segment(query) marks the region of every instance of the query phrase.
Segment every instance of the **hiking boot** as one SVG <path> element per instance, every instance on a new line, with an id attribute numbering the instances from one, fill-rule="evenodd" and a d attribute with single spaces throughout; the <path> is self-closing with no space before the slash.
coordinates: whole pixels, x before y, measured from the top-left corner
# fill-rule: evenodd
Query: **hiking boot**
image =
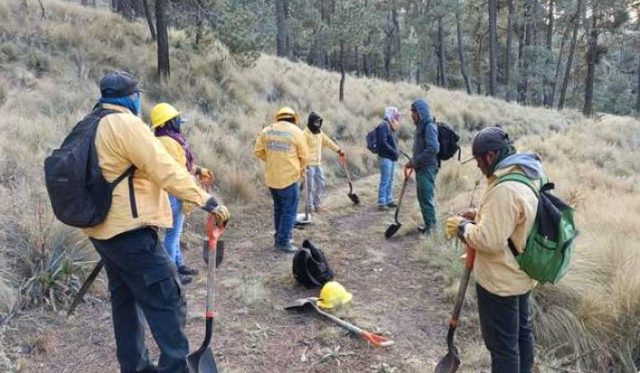
<path id="1" fill-rule="evenodd" d="M 420 226 L 419 225 L 417 229 L 419 233 L 426 235 L 430 234 L 432 232 L 432 228 L 430 227 Z"/>
<path id="2" fill-rule="evenodd" d="M 289 242 L 289 245 L 283 246 L 277 245 L 279 244 L 274 245 L 274 249 L 277 251 L 279 251 L 287 253 L 293 253 L 297 251 L 298 251 L 298 247 L 297 247 Z"/>
<path id="3" fill-rule="evenodd" d="M 184 275 L 190 275 L 192 276 L 198 274 L 199 272 L 197 269 L 189 267 L 185 265 L 181 265 L 178 269 L 178 273 Z"/>
<path id="4" fill-rule="evenodd" d="M 390 208 L 386 205 L 379 205 L 378 208 L 380 211 L 388 211 L 389 209 Z"/>
<path id="5" fill-rule="evenodd" d="M 389 202 L 386 206 L 390 208 L 397 208 L 398 206 L 397 204 L 393 202 Z"/>
<path id="6" fill-rule="evenodd" d="M 191 277 L 193 276 L 178 274 L 178 277 L 182 285 L 185 285 L 191 283 L 193 278 Z"/>

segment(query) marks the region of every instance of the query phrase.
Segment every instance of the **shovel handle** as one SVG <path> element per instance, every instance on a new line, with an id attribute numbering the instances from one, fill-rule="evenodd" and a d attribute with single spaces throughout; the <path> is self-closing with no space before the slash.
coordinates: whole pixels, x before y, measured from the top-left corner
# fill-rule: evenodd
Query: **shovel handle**
<path id="1" fill-rule="evenodd" d="M 403 168 L 405 180 L 408 180 L 413 172 L 414 169 L 415 168 L 406 166 Z"/>
<path id="2" fill-rule="evenodd" d="M 223 224 L 217 224 L 216 221 L 215 216 L 211 214 L 208 218 L 207 223 L 208 245 L 209 258 L 207 266 L 207 295 L 205 317 L 208 320 L 212 320 L 214 316 L 213 306 L 214 302 L 215 270 L 216 264 L 216 259 L 215 254 L 217 245 L 217 241 L 223 234 L 225 228 Z"/>

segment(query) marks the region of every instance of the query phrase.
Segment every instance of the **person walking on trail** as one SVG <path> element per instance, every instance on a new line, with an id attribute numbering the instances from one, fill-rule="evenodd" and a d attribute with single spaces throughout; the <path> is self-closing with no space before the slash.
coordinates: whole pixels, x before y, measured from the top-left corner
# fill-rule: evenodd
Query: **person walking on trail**
<path id="1" fill-rule="evenodd" d="M 502 128 L 492 127 L 481 130 L 475 137 L 472 144 L 472 156 L 469 160 L 475 159 L 478 167 L 487 178 L 488 185 L 478 210 L 467 209 L 446 220 L 446 230 L 449 237 L 457 236 L 476 251 L 474 274 L 476 283 L 478 310 L 482 335 L 486 346 L 491 355 L 492 373 L 513 372 L 528 373 L 532 371 L 534 356 L 534 348 L 530 316 L 530 291 L 538 283 L 521 270 L 509 245 L 509 239 L 521 254 L 534 222 L 539 201 L 528 185 L 514 181 L 497 182 L 498 178 L 509 173 L 519 173 L 529 177 L 537 187 L 545 174 L 538 156 L 532 153 L 517 153 L 509 136 Z"/>
<path id="2" fill-rule="evenodd" d="M 323 119 L 318 112 L 311 112 L 308 117 L 307 126 L 303 132 L 309 149 L 309 159 L 307 167 L 307 171 L 306 180 L 309 184 L 308 192 L 306 197 L 307 205 L 310 211 L 320 212 L 323 210 L 322 203 L 322 199 L 325 189 L 325 181 L 324 172 L 321 165 L 322 157 L 322 148 L 326 147 L 338 153 L 340 157 L 345 156 L 345 152 L 332 140 L 322 130 Z"/>
<path id="3" fill-rule="evenodd" d="M 292 233 L 296 218 L 299 195 L 299 179 L 304 176 L 304 171 L 308 163 L 309 153 L 306 139 L 302 131 L 297 125 L 300 121 L 299 116 L 290 107 L 281 107 L 275 115 L 275 123 L 269 125 L 263 129 L 257 139 L 254 150 L 254 154 L 265 163 L 265 180 L 273 198 L 274 210 L 275 240 L 274 249 L 284 252 L 294 252 L 298 249 L 292 243 Z"/>
<path id="4" fill-rule="evenodd" d="M 213 174 L 210 170 L 195 165 L 193 154 L 184 136 L 181 132 L 181 127 L 184 122 L 177 110 L 171 105 L 167 103 L 160 103 L 153 107 L 150 114 L 151 120 L 151 127 L 154 131 L 156 136 L 176 162 L 186 167 L 189 173 L 196 175 L 203 185 L 213 185 Z M 190 212 L 192 204 L 184 203 L 173 194 L 168 194 L 172 213 L 173 226 L 165 231 L 164 246 L 170 258 L 177 267 L 178 275 L 182 284 L 189 284 L 192 280 L 192 276 L 198 273 L 197 269 L 189 267 L 185 264 L 181 253 L 180 242 L 186 213 Z"/>
<path id="5" fill-rule="evenodd" d="M 97 105 L 112 111 L 99 121 L 95 141 L 95 147 L 101 171 L 105 179 L 110 183 L 134 166 L 127 182 L 118 183 L 112 191 L 112 202 L 105 220 L 96 226 L 83 229 L 100 255 L 108 276 L 117 355 L 121 372 L 186 372 L 186 356 L 189 350 L 185 332 L 186 302 L 174 265 L 158 238 L 158 228 L 171 228 L 172 218 L 167 191 L 184 201 L 194 203 L 215 216 L 218 222 L 225 222 L 230 218 L 227 208 L 199 187 L 184 165 L 178 164 L 155 138 L 149 128 L 138 116 L 141 110 L 139 82 L 127 72 L 110 72 L 100 80 L 101 97 Z M 158 365 L 152 364 L 145 342 L 143 319 L 146 319 L 161 353 Z"/>
<path id="6" fill-rule="evenodd" d="M 406 163 L 406 167 L 415 169 L 417 185 L 417 196 L 424 223 L 424 226 L 417 228 L 421 233 L 428 234 L 436 227 L 435 182 L 439 166 L 437 156 L 439 151 L 438 132 L 437 127 L 432 117 L 428 103 L 422 99 L 416 99 L 411 106 L 411 115 L 416 128 L 414 136 L 413 153 L 411 160 Z"/>
<path id="7" fill-rule="evenodd" d="M 395 132 L 399 128 L 400 113 L 397 107 L 386 107 L 384 110 L 384 120 L 378 126 L 376 130 L 377 135 L 378 153 L 378 158 L 380 170 L 380 181 L 378 191 L 378 203 L 379 209 L 383 211 L 397 207 L 397 204 L 393 202 L 392 188 L 394 176 L 394 172 L 395 164 L 399 156 L 399 148 Z"/>

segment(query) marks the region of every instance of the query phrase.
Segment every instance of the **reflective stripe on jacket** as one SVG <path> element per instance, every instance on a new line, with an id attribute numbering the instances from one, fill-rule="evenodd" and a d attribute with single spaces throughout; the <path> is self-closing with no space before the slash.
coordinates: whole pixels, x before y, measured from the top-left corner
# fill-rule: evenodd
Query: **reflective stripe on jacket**
<path id="1" fill-rule="evenodd" d="M 276 189 L 282 189 L 289 186 L 300 179 L 308 163 L 309 153 L 307 144 L 304 136 L 302 130 L 295 125 L 285 121 L 279 121 L 264 128 L 257 139 L 254 150 L 254 154 L 265 162 L 265 180 L 268 187 Z"/>

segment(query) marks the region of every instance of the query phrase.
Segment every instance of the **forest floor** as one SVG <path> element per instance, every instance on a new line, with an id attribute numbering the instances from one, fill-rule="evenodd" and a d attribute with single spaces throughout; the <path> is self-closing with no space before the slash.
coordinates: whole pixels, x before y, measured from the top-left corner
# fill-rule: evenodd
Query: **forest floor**
<path id="1" fill-rule="evenodd" d="M 376 348 L 316 314 L 283 310 L 282 306 L 298 298 L 318 296 L 319 289 L 307 289 L 296 283 L 291 273 L 292 254 L 276 253 L 272 248 L 272 205 L 265 192 L 263 200 L 250 208 L 233 208 L 233 222 L 225 233 L 225 259 L 216 272 L 216 306 L 217 316 L 212 347 L 222 372 L 429 372 L 446 352 L 447 323 L 452 305 L 448 282 L 442 270 L 431 262 L 424 249 L 433 239 L 417 233 L 415 223 L 402 220 L 417 212 L 414 182 L 408 186 L 399 220 L 405 224 L 395 236 L 387 240 L 383 233 L 393 219 L 394 209 L 379 212 L 376 201 L 378 174 L 355 181 L 354 190 L 360 197 L 361 205 L 353 205 L 346 195 L 346 187 L 329 188 L 326 197 L 326 212 L 312 214 L 312 224 L 293 233 L 297 245 L 307 238 L 324 250 L 339 282 L 353 294 L 352 303 L 331 312 L 368 330 L 384 334 L 396 342 L 391 348 Z M 114 372 L 118 370 L 106 281 L 104 272 L 94 284 L 87 299 L 71 318 L 66 318 L 64 311 L 27 313 L 13 319 L 5 333 L 6 354 L 25 372 Z M 204 302 L 206 295 L 206 268 L 201 258 L 202 241 L 205 237 L 202 224 L 193 222 L 205 216 L 197 212 L 185 229 L 183 254 L 188 264 L 199 268 L 200 273 L 191 284 L 185 286 L 188 308 L 187 331 L 192 352 L 202 343 L 204 331 Z M 477 350 L 477 329 L 468 325 L 458 329 L 457 343 L 464 353 L 465 345 Z M 154 357 L 160 353 L 148 332 L 148 344 Z M 473 312 L 468 305 L 463 313 L 471 314 L 469 324 L 475 324 Z M 465 366 L 463 361 L 463 370 L 478 371 L 479 367 Z M 396 179 L 396 190 L 402 183 Z"/>

